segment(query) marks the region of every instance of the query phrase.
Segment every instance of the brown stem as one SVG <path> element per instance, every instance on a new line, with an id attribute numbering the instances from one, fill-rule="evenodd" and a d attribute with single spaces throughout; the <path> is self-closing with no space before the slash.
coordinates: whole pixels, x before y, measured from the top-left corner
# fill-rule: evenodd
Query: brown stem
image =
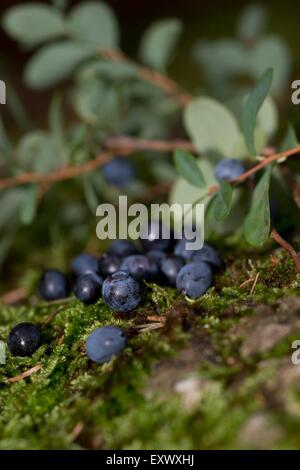
<path id="1" fill-rule="evenodd" d="M 14 383 L 23 380 L 28 377 L 42 369 L 44 367 L 40 364 L 39 364 L 35 366 L 17 376 L 9 378 L 7 380 L 8 383 Z"/>
<path id="2" fill-rule="evenodd" d="M 122 51 L 118 50 L 113 50 L 107 49 L 105 50 L 100 50 L 100 55 L 108 60 L 115 62 L 126 62 L 133 65 L 137 68 L 138 74 L 141 79 L 163 90 L 167 94 L 173 96 L 178 102 L 181 106 L 185 106 L 192 100 L 192 96 L 186 92 L 185 92 L 171 79 L 165 75 L 159 72 L 152 70 L 140 65 L 125 55 Z"/>
<path id="3" fill-rule="evenodd" d="M 287 241 L 282 238 L 276 230 L 274 227 L 271 231 L 270 236 L 273 240 L 277 242 L 282 248 L 284 248 L 293 260 L 296 268 L 297 272 L 300 273 L 300 258 L 296 251 L 295 250 Z"/>

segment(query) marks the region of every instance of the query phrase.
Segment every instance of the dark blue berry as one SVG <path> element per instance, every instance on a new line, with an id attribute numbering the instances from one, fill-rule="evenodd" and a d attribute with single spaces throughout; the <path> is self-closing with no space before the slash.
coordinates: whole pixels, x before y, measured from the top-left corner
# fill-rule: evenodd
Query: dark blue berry
<path id="1" fill-rule="evenodd" d="M 107 251 L 107 253 L 113 255 L 121 257 L 125 257 L 133 254 L 137 254 L 138 250 L 134 243 L 128 240 L 124 240 L 120 239 L 122 240 L 116 240 L 112 242 Z"/>
<path id="2" fill-rule="evenodd" d="M 98 363 L 103 363 L 109 361 L 114 356 L 118 356 L 122 351 L 125 347 L 126 343 L 126 338 L 123 332 L 120 328 L 112 326 L 106 326 L 98 328 L 91 333 L 88 337 L 86 341 L 86 351 L 88 356 L 91 361 Z"/>
<path id="3" fill-rule="evenodd" d="M 129 162 L 126 158 L 120 157 L 115 157 L 114 159 L 107 163 L 102 167 L 102 174 L 106 182 L 110 184 L 114 185 L 118 187 L 125 187 L 134 180 L 135 176 L 135 170 L 131 162 Z"/>
<path id="4" fill-rule="evenodd" d="M 120 257 L 117 256 L 104 253 L 101 257 L 99 261 L 99 271 L 103 277 L 106 277 L 111 274 L 118 270 L 119 270 L 122 261 Z"/>
<path id="5" fill-rule="evenodd" d="M 125 258 L 121 265 L 121 270 L 127 270 L 134 278 L 139 280 L 154 281 L 157 277 L 159 273 L 159 268 L 156 262 L 146 256 L 142 255 L 132 255 Z"/>
<path id="6" fill-rule="evenodd" d="M 241 161 L 236 159 L 225 159 L 220 161 L 217 165 L 215 169 L 215 178 L 219 181 L 225 180 L 229 181 L 237 178 L 242 174 L 245 172 L 245 167 Z"/>
<path id="7" fill-rule="evenodd" d="M 71 265 L 71 272 L 74 277 L 78 277 L 85 274 L 92 272 L 97 272 L 98 270 L 98 259 L 95 257 L 89 254 L 84 253 L 77 256 L 72 260 Z"/>
<path id="8" fill-rule="evenodd" d="M 52 269 L 44 272 L 41 278 L 39 285 L 39 292 L 42 298 L 48 301 L 51 301 L 66 298 L 69 293 L 69 284 L 67 279 L 62 272 L 58 270 Z"/>
<path id="9" fill-rule="evenodd" d="M 37 350 L 40 344 L 40 340 L 41 336 L 40 329 L 37 325 L 28 322 L 24 322 L 16 325 L 10 332 L 8 338 L 8 347 L 11 353 L 15 356 L 22 356 L 20 357 L 30 356 Z"/>
<path id="10" fill-rule="evenodd" d="M 162 223 L 155 219 L 153 219 L 149 222 L 142 228 L 141 233 L 140 241 L 143 248 L 146 252 L 152 250 L 167 251 L 170 249 L 172 242 L 172 235 L 171 230 L 168 238 L 163 237 L 163 231 L 167 229 Z"/>
<path id="11" fill-rule="evenodd" d="M 130 311 L 137 307 L 142 302 L 142 284 L 131 276 L 128 271 L 124 271 L 120 270 L 107 277 L 103 284 L 102 291 L 102 295 L 107 305 L 115 311 L 120 312 L 125 312 Z"/>
<path id="12" fill-rule="evenodd" d="M 81 301 L 86 304 L 92 304 L 98 301 L 101 296 L 102 291 L 103 279 L 102 277 L 95 273 L 88 273 L 79 277 L 76 281 L 74 288 L 74 292 L 76 297 Z"/>
<path id="13" fill-rule="evenodd" d="M 199 262 L 199 261 L 208 263 L 212 268 L 215 271 L 220 270 L 222 266 L 222 261 L 219 254 L 215 248 L 211 246 L 206 243 L 204 243 L 202 248 L 199 250 L 193 252 L 191 258 L 192 262 Z"/>
<path id="14" fill-rule="evenodd" d="M 162 262 L 166 257 L 167 256 L 165 252 L 157 250 L 151 250 L 146 253 L 146 256 L 152 260 L 160 267 Z"/>
<path id="15" fill-rule="evenodd" d="M 179 292 L 180 292 L 188 297 L 193 299 L 202 296 L 208 289 L 212 283 L 212 271 L 210 267 L 207 263 L 201 262 L 196 263 L 190 263 L 182 267 L 177 276 L 176 282 L 176 286 Z"/>
<path id="16" fill-rule="evenodd" d="M 195 237 L 194 237 L 189 240 L 185 238 L 183 238 L 177 242 L 176 246 L 175 244 L 174 254 L 183 258 L 188 261 L 191 260 L 192 254 L 193 256 L 194 250 L 192 249 L 187 249 L 187 245 L 192 243 L 195 241 Z"/>
<path id="17" fill-rule="evenodd" d="M 176 281 L 177 275 L 180 270 L 184 265 L 185 264 L 185 260 L 181 257 L 174 255 L 170 255 L 163 260 L 161 264 L 161 270 L 171 286 L 176 285 Z"/>

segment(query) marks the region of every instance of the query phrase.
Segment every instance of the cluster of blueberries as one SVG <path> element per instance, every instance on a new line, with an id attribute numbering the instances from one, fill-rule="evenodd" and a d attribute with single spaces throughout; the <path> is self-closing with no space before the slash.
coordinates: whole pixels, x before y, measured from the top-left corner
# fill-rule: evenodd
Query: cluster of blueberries
<path id="1" fill-rule="evenodd" d="M 143 300 L 144 281 L 157 283 L 163 285 L 175 286 L 179 292 L 192 299 L 202 296 L 212 284 L 214 272 L 220 269 L 222 264 L 221 259 L 216 249 L 205 243 L 201 249 L 194 251 L 187 249 L 187 245 L 191 240 L 182 239 L 178 241 L 173 238 L 167 239 L 162 238 L 162 224 L 158 221 L 152 220 L 147 231 L 140 240 L 142 251 L 138 249 L 137 245 L 128 240 L 115 240 L 100 258 L 87 254 L 81 254 L 73 259 L 71 263 L 71 277 L 73 281 L 73 291 L 76 297 L 86 305 L 96 303 L 101 296 L 107 305 L 116 312 L 128 312 L 135 309 Z M 112 326 L 95 329 L 87 339 L 86 350 L 90 359 L 99 363 L 109 360 L 113 355 L 119 354 L 126 344 L 126 339 L 122 330 Z M 22 356 L 31 356 L 40 345 L 40 330 L 37 325 L 30 323 L 20 323 L 13 328 L 9 335 L 8 342 L 9 349 L 13 355 Z M 70 290 L 70 281 L 60 270 L 50 269 L 44 272 L 40 280 L 39 289 L 40 296 L 47 301 L 52 301 L 68 297 Z"/>
<path id="2" fill-rule="evenodd" d="M 165 285 L 175 286 L 179 292 L 192 299 L 202 296 L 212 284 L 214 272 L 220 269 L 222 264 L 221 259 L 215 248 L 205 243 L 200 250 L 192 251 L 187 249 L 188 240 L 183 239 L 175 243 L 174 239 L 165 239 L 161 237 L 162 230 L 159 222 L 152 221 L 146 237 L 140 238 L 141 252 L 133 242 L 125 240 L 117 240 L 113 242 L 106 253 L 99 259 L 89 254 L 80 254 L 71 262 L 71 274 L 74 282 L 73 289 L 75 296 L 85 304 L 93 304 L 102 296 L 106 304 L 113 310 L 119 312 L 130 312 L 142 302 L 143 294 L 143 281 L 154 282 Z M 113 326 L 105 326 L 95 330 L 87 337 L 86 348 L 88 357 L 94 362 L 101 363 L 108 361 L 124 349 L 126 342 L 126 337 L 120 328 Z M 12 354 L 18 356 L 31 356 L 40 345 L 41 334 L 39 326 L 31 323 L 20 323 L 11 330 L 8 339 L 8 347 Z M 66 298 L 70 291 L 70 284 L 67 277 L 60 271 L 52 269 L 44 272 L 40 281 L 39 290 L 41 297 L 48 301 Z M 103 176 L 107 183 L 122 187 L 134 179 L 136 173 L 131 163 L 121 157 L 117 157 L 102 168 Z M 245 170 L 243 163 L 235 159 L 228 159 L 219 161 L 215 170 L 215 176 L 218 181 L 238 178 Z"/>

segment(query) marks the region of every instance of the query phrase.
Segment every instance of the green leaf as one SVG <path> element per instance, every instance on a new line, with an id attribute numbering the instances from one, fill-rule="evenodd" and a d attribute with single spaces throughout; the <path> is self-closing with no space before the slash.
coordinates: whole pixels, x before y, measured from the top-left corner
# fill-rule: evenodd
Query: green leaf
<path id="1" fill-rule="evenodd" d="M 281 144 L 280 148 L 280 152 L 283 152 L 290 149 L 295 147 L 299 145 L 299 144 L 295 130 L 292 125 L 289 125 L 286 132 L 285 136 Z"/>
<path id="2" fill-rule="evenodd" d="M 7 93 L 9 97 L 7 104 L 13 117 L 18 125 L 24 130 L 28 131 L 28 130 L 32 129 L 33 125 L 32 120 L 30 116 L 22 102 L 20 98 L 12 86 L 8 83 L 7 89 Z"/>
<path id="3" fill-rule="evenodd" d="M 3 122 L 1 115 L 0 118 L 0 152 L 4 157 L 4 159 L 8 161 L 8 156 L 10 153 L 12 149 L 12 145 L 8 136 L 5 128 Z"/>
<path id="4" fill-rule="evenodd" d="M 251 155 L 255 155 L 254 133 L 256 122 L 257 115 L 267 96 L 271 86 L 273 73 L 271 69 L 268 69 L 261 78 L 255 87 L 250 94 L 244 107 L 242 118 L 242 128 L 246 144 Z"/>
<path id="5" fill-rule="evenodd" d="M 272 68 L 274 73 L 271 90 L 271 92 L 277 95 L 281 95 L 285 88 L 291 75 L 292 63 L 292 57 L 288 45 L 284 39 L 276 35 L 268 35 L 267 37 L 263 37 L 251 51 L 248 59 L 250 71 L 255 79 L 259 79 L 266 69 Z"/>
<path id="6" fill-rule="evenodd" d="M 22 224 L 27 225 L 31 224 L 35 216 L 37 208 L 38 196 L 38 186 L 39 185 L 33 184 L 26 188 L 24 197 L 20 210 L 20 220 Z"/>
<path id="7" fill-rule="evenodd" d="M 58 37 L 64 33 L 64 22 L 60 12 L 51 6 L 37 3 L 28 3 L 25 5 L 18 5 L 11 8 L 4 14 L 3 21 L 3 27 L 7 34 L 15 39 L 28 45 L 33 46 L 45 41 Z"/>
<path id="8" fill-rule="evenodd" d="M 92 63 L 84 68 L 80 76 L 81 79 L 85 80 L 89 80 L 95 78 L 102 77 L 109 80 L 123 81 L 129 79 L 136 78 L 138 73 L 138 67 L 134 64 L 129 63 L 125 62 L 111 62 L 98 59 L 96 62 Z"/>
<path id="9" fill-rule="evenodd" d="M 84 45 L 69 41 L 61 41 L 50 45 L 45 46 L 36 53 L 33 56 L 27 64 L 25 71 L 25 80 L 28 86 L 39 89 L 52 86 L 60 81 L 69 77 L 73 71 L 81 62 L 90 57 L 95 53 L 95 49 Z"/>
<path id="10" fill-rule="evenodd" d="M 18 218 L 20 208 L 22 204 L 24 196 L 24 188 L 13 188 L 4 191 L 0 193 L 0 227 L 5 228 L 10 221 Z"/>
<path id="11" fill-rule="evenodd" d="M 270 180 L 272 169 L 272 165 L 269 165 L 266 169 L 263 175 L 256 186 L 252 196 L 252 202 L 250 210 L 246 217 L 244 224 L 244 229 L 245 237 L 249 244 L 256 246 L 261 246 L 268 239 L 270 231 L 270 213 L 269 194 Z"/>
<path id="12" fill-rule="evenodd" d="M 84 2 L 74 7 L 71 12 L 69 18 L 69 30 L 73 37 L 102 48 L 117 48 L 119 41 L 119 30 L 116 18 L 111 8 L 107 4 L 100 2 Z"/>
<path id="13" fill-rule="evenodd" d="M 225 219 L 229 214 L 231 209 L 232 199 L 232 187 L 226 180 L 220 182 L 220 188 L 212 203 L 213 205 L 213 211 L 215 219 L 219 222 Z"/>
<path id="14" fill-rule="evenodd" d="M 177 172 L 181 176 L 191 184 L 198 187 L 203 188 L 205 185 L 205 181 L 202 173 L 198 165 L 195 157 L 188 152 L 184 150 L 180 149 L 176 149 L 174 153 L 174 162 Z"/>
<path id="15" fill-rule="evenodd" d="M 24 135 L 21 139 L 17 147 L 16 152 L 17 160 L 22 170 L 29 171 L 34 171 L 44 173 L 54 170 L 62 166 L 63 160 L 61 150 L 56 140 L 49 134 L 43 131 L 38 130 L 36 131 L 32 131 Z"/>
<path id="16" fill-rule="evenodd" d="M 266 26 L 267 15 L 265 7 L 261 4 L 250 4 L 243 10 L 239 18 L 237 28 L 237 34 L 244 42 L 248 43 L 249 41 L 252 42 L 263 32 Z"/>
<path id="17" fill-rule="evenodd" d="M 99 203 L 99 199 L 95 188 L 93 184 L 93 181 L 91 177 L 87 175 L 86 174 L 83 178 L 83 187 L 84 191 L 85 199 L 89 208 L 93 215 L 94 214 Z"/>
<path id="18" fill-rule="evenodd" d="M 175 47 L 183 28 L 181 21 L 174 18 L 170 18 L 168 19 L 160 20 L 150 25 L 144 34 L 140 46 L 139 55 L 142 61 L 153 68 L 165 71 L 166 68 L 172 57 Z"/>
<path id="19" fill-rule="evenodd" d="M 185 109 L 184 116 L 184 121 L 185 127 L 193 142 L 200 152 L 215 151 L 219 152 L 223 157 L 232 156 L 234 149 L 239 138 L 239 132 L 238 125 L 234 117 L 227 108 L 214 99 L 206 97 L 195 98 Z"/>

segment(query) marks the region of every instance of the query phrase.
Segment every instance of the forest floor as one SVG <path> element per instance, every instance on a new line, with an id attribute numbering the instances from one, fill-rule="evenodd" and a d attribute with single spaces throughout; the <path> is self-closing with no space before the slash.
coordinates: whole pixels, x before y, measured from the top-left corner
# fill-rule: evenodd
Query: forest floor
<path id="1" fill-rule="evenodd" d="M 300 276 L 295 274 L 293 263 L 283 250 L 279 249 L 263 255 L 249 256 L 241 253 L 225 258 L 226 271 L 216 276 L 214 286 L 197 302 L 191 303 L 178 296 L 174 289 L 148 285 L 145 303 L 131 314 L 116 315 L 100 300 L 93 306 L 85 307 L 74 299 L 54 304 L 38 303 L 34 297 L 24 305 L 0 306 L 0 339 L 5 341 L 11 327 L 20 322 L 31 321 L 42 324 L 42 345 L 31 358 L 17 358 L 7 354 L 7 364 L 0 366 L 0 449 L 175 449 L 300 448 L 300 366 L 292 363 L 292 342 L 300 338 Z M 85 339 L 94 328 L 109 324 L 120 325 L 128 335 L 128 344 L 122 355 L 103 365 L 90 363 L 85 353 Z"/>

